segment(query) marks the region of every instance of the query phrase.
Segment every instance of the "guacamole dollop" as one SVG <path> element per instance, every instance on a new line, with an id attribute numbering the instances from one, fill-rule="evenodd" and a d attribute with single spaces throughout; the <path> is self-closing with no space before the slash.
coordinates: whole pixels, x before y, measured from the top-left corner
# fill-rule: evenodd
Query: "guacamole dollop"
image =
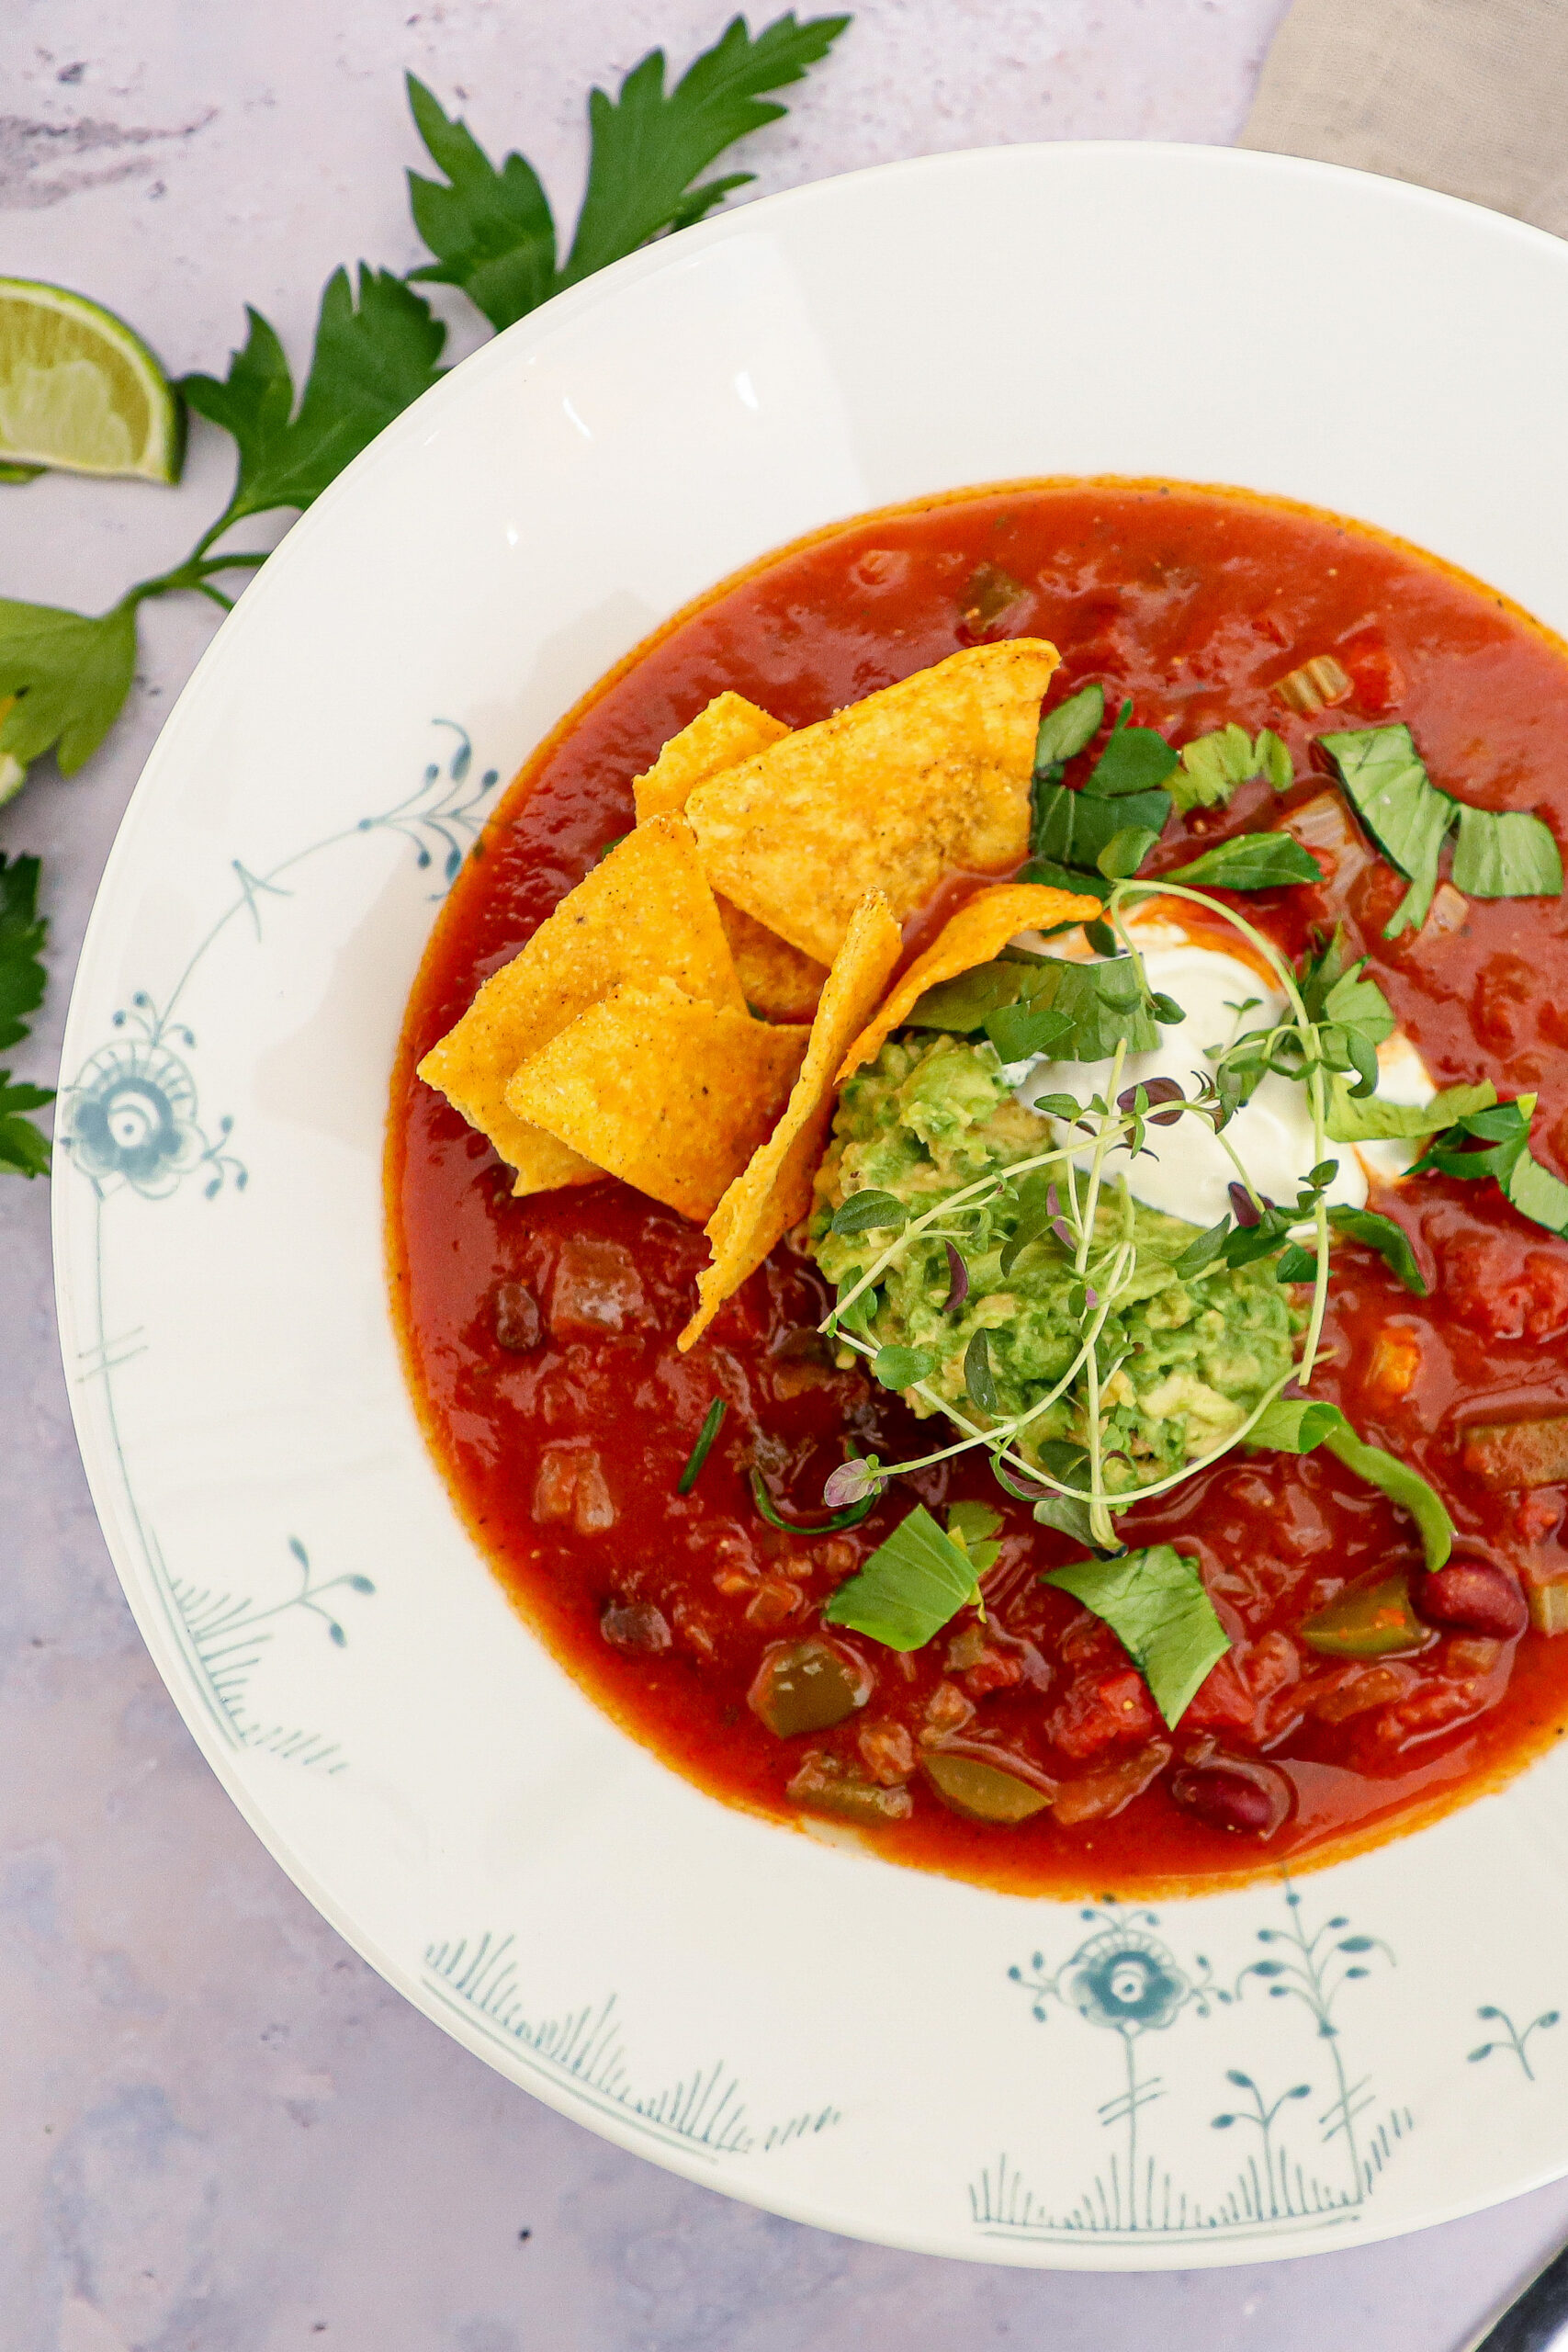
<path id="1" fill-rule="evenodd" d="M 1287 1375 L 1301 1319 L 1269 1259 L 1183 1280 L 1174 1267 L 1198 1228 L 1133 1200 L 1111 1180 L 1103 1194 L 1096 1236 L 1108 1241 L 1124 1234 L 1131 1217 L 1136 1265 L 1109 1314 L 1096 1351 L 1102 1364 L 1122 1362 L 1100 1393 L 1100 1425 L 1107 1493 L 1123 1493 L 1210 1453 L 1235 1434 L 1265 1392 Z M 838 1236 L 829 1229 L 837 1208 L 862 1189 L 891 1193 L 916 1216 L 970 1185 L 1053 1148 L 1048 1120 L 1017 1102 L 994 1046 L 960 1036 L 903 1034 L 844 1085 L 818 1182 L 809 1240 L 823 1272 L 842 1291 L 882 1253 L 891 1232 Z M 1004 1277 L 999 1259 L 1020 1219 L 1017 1190 L 1005 1186 L 954 1216 L 952 1232 L 968 1269 L 968 1294 L 955 1311 L 946 1311 L 952 1275 L 942 1231 L 909 1237 L 853 1322 L 872 1345 L 921 1347 L 938 1360 L 924 1385 L 984 1427 L 1030 1410 L 1067 1372 L 1081 1343 L 1080 1319 L 1068 1306 L 1078 1282 L 1068 1249 L 1050 1230 L 1027 1245 Z M 1083 1376 L 1020 1434 L 1015 1450 L 1060 1475 L 1062 1457 L 1041 1450 L 1088 1442 Z M 971 1338 L 986 1329 L 997 1409 L 983 1412 L 966 1392 L 964 1361 Z M 1129 1166 L 1122 1150 L 1110 1156 L 1108 1174 Z M 908 1401 L 921 1414 L 934 1408 L 912 1389 Z"/>

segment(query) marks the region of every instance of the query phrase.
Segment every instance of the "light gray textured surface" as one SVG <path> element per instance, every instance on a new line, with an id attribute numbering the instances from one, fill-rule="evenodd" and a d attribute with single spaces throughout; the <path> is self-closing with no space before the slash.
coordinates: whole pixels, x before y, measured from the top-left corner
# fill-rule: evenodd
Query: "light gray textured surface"
<path id="1" fill-rule="evenodd" d="M 402 2003 L 343 1947 L 255 1843 L 198 1759 L 130 1625 L 87 1501 L 70 1427 L 51 1305 L 46 1187 L 0 1183 L 0 2352 L 942 2352 L 993 2343 L 1100 2352 L 1156 2341 L 1177 2351 L 1448 2351 L 1568 2225 L 1568 2185 L 1419 2240 L 1264 2268 L 1117 2279 L 969 2267 L 870 2249 L 755 2214 L 620 2154 L 501 2082 Z M 464 104 L 487 143 L 526 147 L 567 209 L 582 165 L 581 94 L 663 38 L 682 62 L 723 20 L 706 0 L 10 0 L 0 22 L 0 270 L 75 285 L 128 313 L 175 368 L 220 366 L 252 299 L 303 356 L 322 277 L 357 254 L 402 268 L 415 260 L 400 176 L 416 153 L 399 84 L 406 66 Z M 864 0 L 852 36 L 747 156 L 764 189 L 910 153 L 1041 136 L 1235 137 L 1281 0 Z M 53 938 L 50 1007 L 20 1069 L 51 1076 L 74 954 L 118 818 L 164 714 L 209 634 L 210 612 L 190 600 L 148 612 L 137 689 L 109 748 L 71 784 L 43 773 L 0 819 L 0 847 L 42 852 Z M 225 469 L 218 437 L 199 429 L 178 492 L 51 481 L 4 492 L 0 593 L 102 608 L 126 582 L 176 558 L 222 502 Z"/>

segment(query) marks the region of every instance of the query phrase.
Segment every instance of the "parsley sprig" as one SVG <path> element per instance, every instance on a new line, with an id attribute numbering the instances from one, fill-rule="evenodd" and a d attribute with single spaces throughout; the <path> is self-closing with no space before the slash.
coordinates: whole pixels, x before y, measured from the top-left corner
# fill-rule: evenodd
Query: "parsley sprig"
<path id="1" fill-rule="evenodd" d="M 32 856 L 7 857 L 0 852 L 0 1052 L 28 1037 L 31 1016 L 44 998 L 45 972 L 40 955 L 47 940 L 47 923 L 36 912 L 39 861 Z M 0 1172 L 34 1176 L 48 1172 L 51 1146 L 26 1114 L 44 1108 L 54 1099 L 51 1091 L 13 1079 L 8 1069 L 0 1068 Z"/>
<path id="2" fill-rule="evenodd" d="M 356 281 L 340 267 L 323 288 L 310 368 L 299 395 L 276 329 L 253 308 L 246 339 L 222 378 L 196 372 L 176 386 L 190 407 L 233 439 L 238 464 L 229 503 L 179 565 L 131 586 L 101 615 L 0 598 L 0 750 L 23 768 L 52 750 L 62 775 L 74 774 L 101 744 L 120 712 L 135 673 L 138 612 L 150 600 L 190 591 L 228 611 L 240 575 L 262 566 L 268 551 L 221 547 L 233 526 L 258 514 L 306 509 L 390 421 L 439 379 L 446 329 L 408 279 L 360 263 Z M 652 239 L 696 221 L 752 175 L 701 177 L 724 149 L 786 111 L 766 95 L 797 81 L 826 54 L 850 20 L 840 16 L 798 22 L 791 13 L 753 36 L 739 17 L 667 91 L 663 51 L 651 51 L 611 95 L 596 87 L 589 96 L 592 163 L 570 252 L 558 261 L 552 211 L 536 172 L 515 153 L 497 169 L 462 123 L 449 119 L 428 89 L 410 76 L 409 93 L 417 128 L 445 181 L 409 175 L 413 221 L 435 259 L 411 275 L 458 286 L 497 329 Z"/>

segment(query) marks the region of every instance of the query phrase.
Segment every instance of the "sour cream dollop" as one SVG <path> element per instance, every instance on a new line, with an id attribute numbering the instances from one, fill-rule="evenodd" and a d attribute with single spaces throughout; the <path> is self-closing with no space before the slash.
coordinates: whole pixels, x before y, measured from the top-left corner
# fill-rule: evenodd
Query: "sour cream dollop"
<path id="1" fill-rule="evenodd" d="M 1125 1057 L 1117 1091 L 1169 1079 L 1190 1099 L 1235 1037 L 1277 1020 L 1285 1001 L 1240 957 L 1159 925 L 1134 930 L 1151 988 L 1183 1007 L 1185 1021 L 1162 1028 L 1158 1048 Z M 1172 1125 L 1148 1125 L 1144 1151 L 1129 1165 L 1124 1149 L 1107 1156 L 1106 1175 L 1124 1173 L 1132 1194 L 1148 1205 L 1207 1228 L 1232 1209 L 1229 1187 L 1238 1170 L 1207 1117 L 1185 1113 Z M 1296 1080 L 1269 1073 L 1223 1132 L 1258 1192 L 1283 1206 L 1292 1204 L 1316 1159 L 1308 1089 Z M 1325 1198 L 1332 1204 L 1365 1205 L 1371 1178 L 1388 1183 L 1408 1168 L 1416 1152 L 1402 1143 L 1328 1144 L 1322 1156 L 1339 1163 Z M 1083 1104 L 1107 1090 L 1112 1064 L 1041 1060 L 1010 1066 L 1017 1101 L 1032 1109 L 1042 1096 L 1066 1093 Z M 1378 1050 L 1380 1098 L 1423 1105 L 1436 1091 L 1414 1045 L 1398 1031 Z M 1077 1139 L 1068 1125 L 1053 1119 L 1056 1140 L 1065 1144 Z M 1087 1168 L 1094 1148 L 1087 1138 L 1075 1161 Z"/>

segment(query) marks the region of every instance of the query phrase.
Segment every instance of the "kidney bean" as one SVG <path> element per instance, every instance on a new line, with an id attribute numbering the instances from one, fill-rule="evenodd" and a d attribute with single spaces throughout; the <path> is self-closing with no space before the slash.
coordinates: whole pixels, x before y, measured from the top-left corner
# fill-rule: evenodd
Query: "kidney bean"
<path id="1" fill-rule="evenodd" d="M 1517 1577 L 1502 1566 L 1472 1560 L 1457 1559 L 1420 1578 L 1414 1599 L 1419 1614 L 1430 1623 L 1501 1641 L 1515 1638 L 1524 1631 L 1529 1614 L 1527 1600 Z"/>
<path id="2" fill-rule="evenodd" d="M 1180 1768 L 1171 1778 L 1170 1791 L 1173 1800 L 1212 1827 L 1232 1832 L 1256 1835 L 1268 1834 L 1282 1818 L 1283 1792 L 1277 1792 L 1269 1785 L 1277 1776 L 1213 1765 Z"/>

